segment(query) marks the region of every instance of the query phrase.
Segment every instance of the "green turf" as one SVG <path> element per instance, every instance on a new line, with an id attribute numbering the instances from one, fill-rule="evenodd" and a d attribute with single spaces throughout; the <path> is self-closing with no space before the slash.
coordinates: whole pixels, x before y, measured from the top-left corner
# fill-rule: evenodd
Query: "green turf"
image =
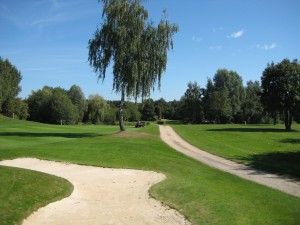
<path id="1" fill-rule="evenodd" d="M 120 168 L 128 168 L 159 171 L 168 176 L 166 180 L 152 187 L 149 193 L 157 199 L 179 210 L 195 224 L 299 224 L 300 199 L 239 178 L 204 165 L 185 156 L 171 149 L 158 138 L 158 130 L 157 126 L 135 129 L 129 128 L 129 132 L 146 132 L 151 135 L 124 135 L 112 134 L 118 132 L 118 127 L 88 126 L 58 126 L 38 124 L 27 122 L 12 121 L 4 118 L 0 118 L 1 144 L 4 139 L 6 144 L 0 146 L 0 159 L 6 159 L 20 157 L 35 157 L 45 159 L 52 159 L 90 165 Z M 10 128 L 10 123 L 15 124 L 11 127 L 18 127 L 18 133 L 14 134 L 14 128 Z M 1 202 L 5 202 L 8 196 L 1 196 Z M 22 194 L 22 189 L 10 194 Z M 8 175 L 7 180 L 4 184 L 11 182 Z M 60 136 L 53 135 L 58 132 Z M 16 206 L 10 205 L 9 209 Z M 6 138 L 12 138 L 8 142 Z"/>
<path id="2" fill-rule="evenodd" d="M 3 225 L 20 224 L 20 222 L 34 211 L 41 207 L 42 207 L 51 202 L 58 200 L 71 194 L 73 187 L 69 182 L 63 179 L 46 174 L 20 169 L 0 166 L 0 224 Z"/>
<path id="3" fill-rule="evenodd" d="M 298 179 L 300 179 L 300 124 L 293 124 L 294 131 L 289 132 L 285 131 L 283 125 L 198 125 L 173 125 L 173 127 L 177 133 L 181 135 L 187 141 L 201 149 L 232 160 L 250 165 L 256 168 L 284 175 Z"/>

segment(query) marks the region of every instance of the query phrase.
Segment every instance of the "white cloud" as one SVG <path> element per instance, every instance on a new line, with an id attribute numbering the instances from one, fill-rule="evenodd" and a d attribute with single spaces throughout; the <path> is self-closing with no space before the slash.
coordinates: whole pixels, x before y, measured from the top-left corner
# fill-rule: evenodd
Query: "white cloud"
<path id="1" fill-rule="evenodd" d="M 214 51 L 218 51 L 222 49 L 222 46 L 220 45 L 216 46 L 211 46 L 210 45 L 209 50 Z"/>
<path id="2" fill-rule="evenodd" d="M 223 27 L 220 27 L 216 28 L 212 28 L 212 31 L 215 32 L 213 33 L 218 32 L 223 30 Z"/>
<path id="3" fill-rule="evenodd" d="M 268 44 L 263 45 L 257 44 L 255 47 L 260 49 L 267 50 L 275 49 L 277 46 L 277 45 L 274 41 L 273 43 L 268 45 Z"/>
<path id="4" fill-rule="evenodd" d="M 244 34 L 244 30 L 243 29 L 236 32 L 233 32 L 232 34 L 227 37 L 231 38 L 236 38 L 234 39 L 242 37 Z"/>
<path id="5" fill-rule="evenodd" d="M 202 41 L 202 39 L 196 36 L 193 36 L 192 39 L 193 42 L 197 42 L 198 43 Z"/>
<path id="6" fill-rule="evenodd" d="M 275 43 L 270 44 L 272 45 L 265 45 L 264 44 L 263 49 L 268 50 L 273 49 L 277 47 L 277 44 Z"/>

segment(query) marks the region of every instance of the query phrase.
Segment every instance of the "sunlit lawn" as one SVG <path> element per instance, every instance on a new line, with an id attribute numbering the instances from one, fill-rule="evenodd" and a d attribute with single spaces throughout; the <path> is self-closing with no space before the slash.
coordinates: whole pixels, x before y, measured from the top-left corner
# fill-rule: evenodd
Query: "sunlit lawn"
<path id="1" fill-rule="evenodd" d="M 150 126 L 138 129 L 128 127 L 129 135 L 118 135 L 118 127 L 102 126 L 55 126 L 7 119 L 0 116 L 0 160 L 21 157 L 33 157 L 106 167 L 140 169 L 157 171 L 165 174 L 168 179 L 151 188 L 150 194 L 159 200 L 177 209 L 195 224 L 298 224 L 300 219 L 300 199 L 239 178 L 204 165 L 185 156 L 171 149 L 158 138 L 158 126 Z M 67 190 L 71 190 L 68 182 L 34 172 L 16 169 L 0 167 L 0 218 L 1 224 L 8 224 L 19 223 L 26 215 L 37 207 L 60 197 L 68 195 L 69 191 L 62 193 L 61 188 L 64 184 Z M 55 194 L 49 199 L 43 195 L 51 189 Z M 38 176 L 45 177 L 39 182 L 31 182 Z M 16 186 L 15 181 L 19 182 L 17 188 L 10 188 Z M 46 186 L 54 182 L 58 185 Z M 37 197 L 33 189 L 40 193 Z M 34 204 L 27 204 L 30 200 Z M 14 220 L 7 220 L 13 216 Z M 39 191 L 42 186 L 44 191 Z M 13 200 L 18 196 L 18 201 Z"/>
<path id="2" fill-rule="evenodd" d="M 287 133 L 284 129 L 284 125 L 275 125 L 277 126 L 271 125 L 172 125 L 176 132 L 189 142 L 201 149 L 212 153 L 235 161 L 244 163 L 260 169 L 300 179 L 300 124 L 293 124 L 293 131 Z"/>

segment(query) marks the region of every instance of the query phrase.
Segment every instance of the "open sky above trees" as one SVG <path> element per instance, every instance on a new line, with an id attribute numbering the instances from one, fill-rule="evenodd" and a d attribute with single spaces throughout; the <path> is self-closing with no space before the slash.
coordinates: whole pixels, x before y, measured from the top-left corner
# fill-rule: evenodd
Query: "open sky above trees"
<path id="1" fill-rule="evenodd" d="M 185 2 L 169 0 L 147 0 L 144 4 L 149 13 L 149 17 L 157 24 L 161 17 L 163 9 L 167 9 L 170 22 L 179 24 L 179 31 L 174 37 L 174 51 L 170 53 L 166 73 L 163 77 L 161 91 L 156 91 L 151 97 L 155 99 L 164 98 L 168 100 L 179 99 L 185 91 L 189 81 L 197 81 L 201 87 L 205 87 L 208 77 L 212 78 L 218 69 L 224 68 L 238 72 L 242 77 L 245 84 L 250 80 L 260 80 L 263 71 L 270 62 L 280 63 L 284 58 L 294 59 L 299 57 L 300 47 L 299 43 L 300 33 L 298 26 L 300 15 L 297 11 L 300 7 L 300 2 L 296 0 L 263 0 L 244 1 L 234 0 L 207 0 L 203 1 L 191 0 Z M 21 71 L 22 76 L 20 97 L 25 98 L 34 90 L 39 89 L 46 85 L 57 86 L 67 89 L 74 84 L 80 85 L 86 97 L 87 95 L 98 93 L 108 100 L 120 99 L 112 91 L 112 77 L 109 70 L 107 78 L 103 84 L 97 82 L 97 77 L 87 62 L 88 54 L 88 41 L 92 36 L 101 19 L 102 7 L 97 0 L 44 0 L 40 1 L 30 0 L 26 1 L 8 0 L 1 0 L 0 5 L 0 24 L 1 28 L 0 43 L 0 54 L 2 58 L 6 58 Z"/>

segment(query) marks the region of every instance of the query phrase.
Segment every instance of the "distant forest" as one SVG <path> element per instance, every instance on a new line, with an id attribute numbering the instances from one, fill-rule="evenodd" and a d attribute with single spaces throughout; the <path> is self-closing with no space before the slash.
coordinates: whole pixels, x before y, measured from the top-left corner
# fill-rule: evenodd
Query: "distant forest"
<path id="1" fill-rule="evenodd" d="M 237 72 L 219 68 L 212 79 L 208 79 L 205 87 L 201 87 L 195 82 L 189 82 L 185 92 L 179 100 L 167 101 L 162 98 L 157 100 L 145 99 L 139 103 L 125 101 L 124 120 L 128 122 L 145 121 L 155 121 L 163 119 L 179 120 L 185 123 L 197 124 L 204 123 L 236 123 L 259 124 L 284 122 L 288 117 L 299 123 L 300 119 L 300 67 L 297 59 L 292 62 L 286 59 L 278 64 L 270 63 L 263 73 L 261 81 L 248 81 L 244 87 L 242 78 Z M 74 85 L 68 90 L 58 87 L 50 87 L 46 86 L 41 89 L 34 91 L 24 100 L 17 97 L 21 90 L 20 83 L 22 77 L 20 71 L 6 59 L 0 58 L 0 113 L 6 116 L 53 124 L 117 124 L 120 101 L 108 101 L 97 94 L 86 97 L 79 86 Z"/>

